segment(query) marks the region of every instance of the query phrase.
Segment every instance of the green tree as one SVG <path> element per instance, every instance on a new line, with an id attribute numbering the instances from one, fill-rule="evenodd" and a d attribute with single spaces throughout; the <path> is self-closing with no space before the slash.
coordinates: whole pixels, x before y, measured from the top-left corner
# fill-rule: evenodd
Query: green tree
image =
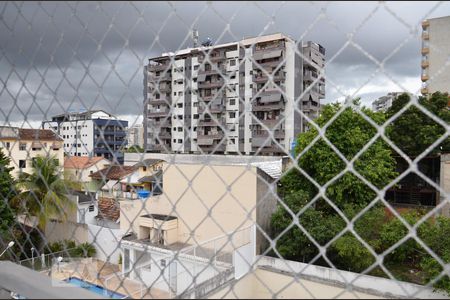
<path id="1" fill-rule="evenodd" d="M 386 129 L 386 133 L 389 138 L 393 142 L 410 157 L 416 157 L 424 151 L 446 132 L 446 129 L 429 117 L 416 106 L 412 105 L 394 120 Z M 419 97 L 418 102 L 428 111 L 448 124 L 450 121 L 450 112 L 448 108 L 449 94 L 437 92 L 432 94 L 429 98 L 423 97 Z M 409 95 L 405 93 L 396 98 L 393 102 L 392 107 L 388 109 L 387 114 L 389 118 L 406 106 L 411 100 Z M 440 152 L 450 152 L 450 139 L 448 138 L 433 149 L 429 154 L 431 155 Z"/>
<path id="2" fill-rule="evenodd" d="M 128 153 L 143 153 L 145 152 L 143 148 L 138 145 L 133 145 L 131 146 L 123 152 Z"/>
<path id="3" fill-rule="evenodd" d="M 17 208 L 19 212 L 24 214 L 28 217 L 37 217 L 39 229 L 44 233 L 47 222 L 53 218 L 64 220 L 67 218 L 68 213 L 72 212 L 76 207 L 76 203 L 70 200 L 67 195 L 73 186 L 73 182 L 63 179 L 59 170 L 58 161 L 53 157 L 43 157 L 41 156 L 34 159 L 32 165 L 32 173 L 22 173 L 19 177 L 17 187 L 20 192 L 12 200 L 13 205 Z"/>
<path id="4" fill-rule="evenodd" d="M 2 241 L 1 245 L 9 242 L 12 238 L 12 234 L 11 229 L 15 223 L 15 215 L 9 204 L 9 200 L 15 195 L 15 191 L 14 187 L 15 183 L 11 173 L 13 169 L 12 167 L 9 167 L 10 162 L 10 158 L 5 155 L 0 148 L 0 241 Z"/>
<path id="5" fill-rule="evenodd" d="M 295 153 L 298 157 L 298 166 L 302 169 L 320 185 L 324 185 L 345 169 L 346 164 L 326 142 L 322 137 L 312 144 L 318 133 L 317 129 L 313 128 L 298 137 Z M 378 131 L 353 108 L 345 108 L 326 130 L 325 135 L 330 142 L 336 147 L 347 160 L 351 160 L 374 136 Z M 376 193 L 352 172 L 348 171 L 330 185 L 325 191 L 326 195 L 348 218 L 352 218 L 364 207 L 376 198 Z M 396 176 L 395 163 L 390 148 L 381 139 L 377 139 L 354 161 L 354 169 L 360 173 L 364 178 L 378 188 L 382 188 Z M 324 245 L 345 228 L 345 222 L 333 207 L 323 199 L 319 199 L 299 216 L 299 222 L 319 244 Z M 280 195 L 284 202 L 295 215 L 318 194 L 317 187 L 297 170 L 294 169 L 281 178 Z M 290 230 L 280 237 L 277 243 L 277 250 L 287 258 L 301 260 L 309 260 L 318 252 L 308 238 L 295 224 Z M 368 257 L 363 245 L 354 237 L 344 235 L 330 247 L 330 256 L 343 255 L 343 253 L 358 254 L 361 261 Z M 294 219 L 283 206 L 281 204 L 272 218 L 273 237 L 277 236 L 292 224 Z M 342 107 L 340 103 L 325 105 L 321 115 L 315 122 L 322 128 Z M 385 120 L 384 114 L 373 112 L 364 107 L 360 110 L 377 124 L 383 124 Z M 366 218 L 359 227 L 362 235 L 364 226 L 374 226 L 380 222 L 383 214 L 377 209 L 378 217 Z M 370 241 L 375 232 L 365 231 L 366 239 Z M 351 241 L 346 250 L 341 246 Z M 309 151 L 302 153 L 309 146 Z M 358 101 L 354 101 L 355 105 L 359 105 Z"/>

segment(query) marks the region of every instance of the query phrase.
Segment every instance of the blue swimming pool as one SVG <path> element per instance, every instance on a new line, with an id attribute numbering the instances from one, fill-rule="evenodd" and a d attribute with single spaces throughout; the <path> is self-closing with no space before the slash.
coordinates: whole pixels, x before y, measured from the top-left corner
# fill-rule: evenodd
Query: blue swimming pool
<path id="1" fill-rule="evenodd" d="M 100 295 L 106 296 L 111 298 L 114 299 L 121 299 L 126 298 L 126 296 L 119 293 L 113 292 L 102 287 L 85 281 L 80 279 L 76 277 L 71 277 L 65 280 L 65 282 L 67 282 L 76 286 L 84 288 Z"/>

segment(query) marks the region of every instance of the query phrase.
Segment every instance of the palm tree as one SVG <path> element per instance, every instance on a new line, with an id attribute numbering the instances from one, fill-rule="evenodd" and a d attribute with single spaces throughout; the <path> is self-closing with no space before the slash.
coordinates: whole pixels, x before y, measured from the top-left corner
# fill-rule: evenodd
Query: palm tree
<path id="1" fill-rule="evenodd" d="M 67 197 L 68 193 L 75 184 L 67 179 L 63 179 L 59 170 L 58 160 L 53 157 L 47 156 L 45 157 L 39 156 L 33 159 L 32 166 L 32 173 L 21 173 L 17 182 L 17 187 L 20 193 L 12 199 L 12 205 L 19 210 L 18 212 L 24 214 L 26 218 L 37 217 L 39 229 L 44 233 L 47 222 L 51 219 L 55 219 L 66 220 L 68 213 L 76 209 L 76 204 Z"/>

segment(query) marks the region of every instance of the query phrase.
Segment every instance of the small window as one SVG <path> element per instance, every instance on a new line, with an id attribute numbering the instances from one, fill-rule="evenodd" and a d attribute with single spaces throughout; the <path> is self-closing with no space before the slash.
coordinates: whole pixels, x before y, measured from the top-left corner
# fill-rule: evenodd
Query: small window
<path id="1" fill-rule="evenodd" d="M 193 82 L 196 83 L 197 81 L 197 77 L 195 77 L 194 79 L 193 77 Z"/>
<path id="2" fill-rule="evenodd" d="M 194 70 L 198 70 L 199 69 L 199 65 L 195 65 L 194 68 Z"/>
<path id="3" fill-rule="evenodd" d="M 176 139 L 173 139 L 173 143 L 176 143 Z"/>
<path id="4" fill-rule="evenodd" d="M 93 212 L 95 209 L 94 205 L 90 205 L 89 208 L 89 212 Z"/>
<path id="5" fill-rule="evenodd" d="M 183 92 L 181 91 L 177 93 L 179 94 L 177 95 L 182 96 L 183 94 Z"/>
<path id="6" fill-rule="evenodd" d="M 182 132 L 183 130 L 183 128 L 182 127 L 178 127 L 178 132 Z"/>
<path id="7" fill-rule="evenodd" d="M 236 114 L 235 112 L 230 112 L 229 115 L 230 118 L 235 118 Z"/>
<path id="8" fill-rule="evenodd" d="M 194 114 L 193 117 L 193 119 L 199 119 L 199 114 Z"/>
<path id="9" fill-rule="evenodd" d="M 143 172 L 146 172 L 147 171 L 147 167 L 145 166 L 143 166 Z"/>
<path id="10" fill-rule="evenodd" d="M 230 99 L 229 102 L 230 105 L 235 105 L 236 101 L 236 99 Z"/>
<path id="11" fill-rule="evenodd" d="M 235 66 L 236 64 L 236 60 L 232 59 L 234 60 L 230 60 L 230 66 Z"/>
<path id="12" fill-rule="evenodd" d="M 180 108 L 184 107 L 183 106 L 183 103 L 177 103 L 177 107 Z"/>
<path id="13" fill-rule="evenodd" d="M 182 139 L 178 139 L 178 143 L 182 144 L 180 143 L 182 143 Z"/>
<path id="14" fill-rule="evenodd" d="M 10 142 L 6 142 L 5 145 L 6 149 L 10 149 Z"/>
<path id="15" fill-rule="evenodd" d="M 178 95 L 176 94 L 178 93 L 174 92 L 174 96 Z"/>
<path id="16" fill-rule="evenodd" d="M 19 160 L 19 168 L 21 169 L 26 168 L 26 160 Z"/>
<path id="17" fill-rule="evenodd" d="M 26 151 L 26 143 L 20 143 L 19 146 L 19 150 L 22 151 Z"/>

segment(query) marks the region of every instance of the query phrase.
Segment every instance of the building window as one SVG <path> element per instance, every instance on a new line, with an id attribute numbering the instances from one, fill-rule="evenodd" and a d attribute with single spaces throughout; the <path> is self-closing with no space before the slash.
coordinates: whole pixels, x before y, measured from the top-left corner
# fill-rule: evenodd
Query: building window
<path id="1" fill-rule="evenodd" d="M 26 143 L 20 143 L 19 146 L 19 150 L 22 151 L 26 151 Z"/>
<path id="2" fill-rule="evenodd" d="M 229 115 L 230 118 L 235 118 L 236 115 L 235 112 L 230 112 Z"/>
<path id="3" fill-rule="evenodd" d="M 176 96 L 176 92 L 174 92 L 174 96 Z"/>
<path id="4" fill-rule="evenodd" d="M 199 69 L 199 65 L 195 65 L 194 68 L 194 70 L 198 70 Z"/>
<path id="5" fill-rule="evenodd" d="M 232 59 L 234 60 L 230 60 L 230 66 L 235 66 L 236 64 L 236 60 Z"/>
<path id="6" fill-rule="evenodd" d="M 183 94 L 182 90 L 181 92 L 180 90 L 178 93 L 179 96 L 182 96 Z"/>
<path id="7" fill-rule="evenodd" d="M 173 139 L 173 143 L 176 143 L 176 139 Z"/>
<path id="8" fill-rule="evenodd" d="M 147 171 L 147 167 L 145 166 L 143 166 L 143 171 L 146 172 Z"/>
<path id="9" fill-rule="evenodd" d="M 199 119 L 199 114 L 194 114 L 193 117 L 193 119 Z"/>
<path id="10" fill-rule="evenodd" d="M 183 128 L 182 127 L 178 127 L 178 132 L 182 132 L 183 130 Z"/>
<path id="11" fill-rule="evenodd" d="M 230 142 L 231 140 L 231 144 L 235 144 L 235 139 L 231 139 Z"/>
<path id="12" fill-rule="evenodd" d="M 9 150 L 10 148 L 10 142 L 6 142 L 5 144 L 4 142 L 5 148 Z"/>
<path id="13" fill-rule="evenodd" d="M 19 168 L 21 169 L 26 168 L 26 160 L 19 160 Z"/>
<path id="14" fill-rule="evenodd" d="M 90 205 L 89 208 L 89 212 L 93 212 L 95 209 L 94 205 Z"/>
<path id="15" fill-rule="evenodd" d="M 182 139 L 178 139 L 178 143 L 182 143 Z"/>
<path id="16" fill-rule="evenodd" d="M 177 107 L 180 108 L 184 107 L 183 106 L 183 103 L 177 103 Z"/>
<path id="17" fill-rule="evenodd" d="M 229 102 L 230 105 L 235 105 L 236 101 L 236 99 L 230 99 Z"/>

